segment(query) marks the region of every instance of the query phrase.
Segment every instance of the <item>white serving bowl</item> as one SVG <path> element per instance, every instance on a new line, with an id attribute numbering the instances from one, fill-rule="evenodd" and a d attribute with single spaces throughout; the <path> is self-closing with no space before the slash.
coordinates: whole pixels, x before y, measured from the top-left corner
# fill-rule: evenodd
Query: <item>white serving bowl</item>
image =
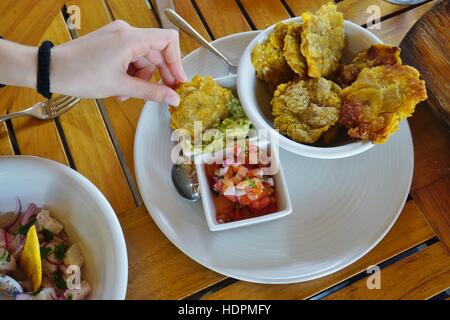
<path id="1" fill-rule="evenodd" d="M 255 139 L 252 143 L 256 145 L 262 150 L 268 150 L 271 151 L 265 154 L 270 154 L 271 164 L 275 169 L 272 176 L 275 183 L 275 196 L 277 200 L 278 211 L 264 215 L 252 218 L 236 221 L 224 223 L 219 223 L 216 218 L 216 209 L 213 198 L 213 195 L 209 185 L 205 167 L 205 162 L 212 158 L 205 155 L 202 156 L 202 161 L 196 164 L 196 169 L 201 195 L 202 202 L 205 215 L 208 226 L 211 231 L 220 231 L 238 228 L 271 221 L 285 217 L 292 213 L 292 206 L 287 185 L 282 166 L 279 159 L 278 146 L 273 146 L 266 140 L 262 140 L 255 143 Z"/>
<path id="2" fill-rule="evenodd" d="M 123 233 L 115 212 L 101 192 L 87 179 L 77 172 L 59 163 L 41 158 L 25 156 L 17 156 L 13 157 L 0 157 L 0 215 L 9 212 L 14 211 L 17 197 L 22 201 L 22 209 L 32 202 L 36 203 L 40 207 L 48 208 L 53 216 L 62 223 L 71 241 L 80 244 L 85 261 L 83 268 L 82 278 L 88 281 L 92 287 L 91 299 L 117 300 L 124 299 L 126 294 L 128 275 L 128 269 L 127 252 Z"/>
<path id="3" fill-rule="evenodd" d="M 307 157 L 322 159 L 335 159 L 349 157 L 366 151 L 374 146 L 370 141 L 350 141 L 346 144 L 332 147 L 320 147 L 299 143 L 277 132 L 273 127 L 273 118 L 271 114 L 271 97 L 265 83 L 257 78 L 251 59 L 251 53 L 256 45 L 266 40 L 269 35 L 274 29 L 275 24 L 265 30 L 252 40 L 244 52 L 240 60 L 237 75 L 237 87 L 240 101 L 247 115 L 257 129 L 263 129 L 275 132 L 279 137 L 280 146 L 289 151 Z M 352 60 L 356 53 L 367 49 L 373 44 L 383 43 L 380 39 L 365 29 L 349 21 L 345 21 L 345 26 L 346 46 L 343 53 L 343 61 L 348 62 Z M 301 22 L 300 16 L 282 21 L 286 23 L 293 22 Z"/>

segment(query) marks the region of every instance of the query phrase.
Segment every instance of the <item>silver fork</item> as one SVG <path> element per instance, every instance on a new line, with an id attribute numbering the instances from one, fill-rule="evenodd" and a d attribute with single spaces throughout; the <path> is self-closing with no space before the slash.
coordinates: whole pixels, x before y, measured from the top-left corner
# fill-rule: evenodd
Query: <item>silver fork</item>
<path id="1" fill-rule="evenodd" d="M 73 97 L 61 95 L 55 98 L 45 101 L 39 102 L 27 109 L 9 114 L 0 117 L 0 122 L 11 119 L 24 116 L 30 116 L 40 120 L 47 120 L 52 119 L 61 115 L 69 110 L 75 106 L 81 99 Z"/>

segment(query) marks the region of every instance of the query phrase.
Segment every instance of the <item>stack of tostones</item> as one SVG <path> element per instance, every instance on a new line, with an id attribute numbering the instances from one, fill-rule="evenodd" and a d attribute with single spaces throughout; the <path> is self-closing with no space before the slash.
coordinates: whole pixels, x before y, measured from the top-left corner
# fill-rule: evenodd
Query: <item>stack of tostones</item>
<path id="1" fill-rule="evenodd" d="M 275 89 L 272 101 L 272 114 L 274 118 L 274 126 L 282 134 L 300 143 L 315 143 L 321 138 L 324 143 L 331 144 L 340 131 L 347 130 L 348 137 L 368 140 L 377 143 L 383 143 L 398 129 L 398 122 L 413 114 L 416 104 L 427 98 L 425 84 L 419 78 L 420 74 L 415 68 L 402 65 L 399 48 L 380 44 L 372 45 L 369 49 L 357 54 L 349 64 L 340 66 L 345 44 L 344 21 L 342 13 L 338 12 L 335 4 L 331 2 L 322 6 L 316 13 L 306 12 L 302 14 L 302 23 L 278 24 L 265 42 L 255 47 L 251 57 L 257 77 L 268 83 L 271 89 Z"/>

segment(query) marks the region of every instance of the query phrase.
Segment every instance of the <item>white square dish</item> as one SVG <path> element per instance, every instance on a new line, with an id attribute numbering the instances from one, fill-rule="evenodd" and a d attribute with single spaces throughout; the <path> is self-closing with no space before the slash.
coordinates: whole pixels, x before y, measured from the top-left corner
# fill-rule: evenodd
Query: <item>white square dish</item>
<path id="1" fill-rule="evenodd" d="M 260 141 L 255 144 L 262 150 L 270 150 L 271 165 L 276 169 L 276 173 L 272 175 L 275 185 L 275 196 L 277 200 L 278 211 L 260 216 L 231 222 L 221 223 L 218 222 L 216 216 L 216 207 L 213 198 L 213 194 L 211 190 L 205 168 L 205 162 L 197 163 L 196 168 L 203 206 L 206 219 L 208 226 L 211 231 L 219 231 L 237 228 L 275 220 L 286 216 L 292 213 L 292 206 L 283 170 L 279 159 L 278 146 L 273 146 L 267 141 Z"/>

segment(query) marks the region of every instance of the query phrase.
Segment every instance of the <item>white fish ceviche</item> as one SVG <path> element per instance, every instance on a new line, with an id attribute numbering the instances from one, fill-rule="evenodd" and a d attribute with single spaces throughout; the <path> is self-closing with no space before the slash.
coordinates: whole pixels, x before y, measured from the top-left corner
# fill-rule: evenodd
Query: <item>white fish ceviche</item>
<path id="1" fill-rule="evenodd" d="M 17 281 L 22 287 L 24 292 L 15 295 L 15 299 L 20 300 L 82 300 L 88 298 L 92 290 L 91 285 L 81 277 L 84 264 L 84 260 L 80 244 L 71 242 L 61 222 L 54 218 L 49 210 L 38 207 L 32 202 L 23 213 L 21 202 L 17 198 L 17 207 L 15 213 L 7 215 L 9 221 L 0 223 L 0 276 L 6 275 Z"/>

